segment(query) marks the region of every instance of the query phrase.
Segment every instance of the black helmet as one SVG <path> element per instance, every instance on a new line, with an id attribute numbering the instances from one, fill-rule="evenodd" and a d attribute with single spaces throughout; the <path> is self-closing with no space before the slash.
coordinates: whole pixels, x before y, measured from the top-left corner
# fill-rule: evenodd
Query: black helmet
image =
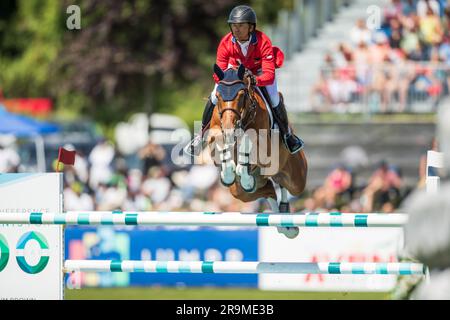
<path id="1" fill-rule="evenodd" d="M 256 25 L 257 19 L 255 11 L 249 6 L 245 5 L 240 5 L 235 7 L 234 7 L 230 13 L 228 20 L 228 23 L 248 23 Z"/>

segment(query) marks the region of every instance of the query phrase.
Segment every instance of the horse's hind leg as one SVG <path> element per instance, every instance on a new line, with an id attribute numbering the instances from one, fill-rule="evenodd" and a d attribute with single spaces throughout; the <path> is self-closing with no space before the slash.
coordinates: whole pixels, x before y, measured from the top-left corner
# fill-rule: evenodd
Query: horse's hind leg
<path id="1" fill-rule="evenodd" d="M 289 207 L 289 203 L 287 199 L 287 191 L 285 188 L 281 187 L 281 200 L 279 206 L 276 199 L 271 198 L 267 198 L 269 204 L 274 212 L 279 213 L 279 212 L 284 213 L 290 213 Z M 290 239 L 292 239 L 298 236 L 299 232 L 299 228 L 297 227 L 286 227 L 282 226 L 284 227 L 277 227 L 278 232 L 283 234 Z"/>
<path id="2" fill-rule="evenodd" d="M 279 208 L 280 212 L 285 213 L 290 213 L 290 205 L 287 198 L 287 189 L 283 188 L 285 187 L 280 187 L 281 191 L 281 200 L 279 206 Z"/>

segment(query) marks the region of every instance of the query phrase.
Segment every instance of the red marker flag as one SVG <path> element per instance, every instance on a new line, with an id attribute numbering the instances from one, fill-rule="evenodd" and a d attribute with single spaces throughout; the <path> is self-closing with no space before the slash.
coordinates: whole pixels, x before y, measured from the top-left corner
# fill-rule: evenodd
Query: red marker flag
<path id="1" fill-rule="evenodd" d="M 76 151 L 70 151 L 65 149 L 61 147 L 59 147 L 58 159 L 56 169 L 57 172 L 59 172 L 59 164 L 60 162 L 67 165 L 74 165 L 75 161 L 75 159 Z"/>

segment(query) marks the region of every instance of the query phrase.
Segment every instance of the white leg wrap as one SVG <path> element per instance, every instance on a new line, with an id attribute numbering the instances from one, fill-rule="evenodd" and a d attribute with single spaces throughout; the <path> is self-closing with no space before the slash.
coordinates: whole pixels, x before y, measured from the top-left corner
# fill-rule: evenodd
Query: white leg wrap
<path id="1" fill-rule="evenodd" d="M 240 183 L 243 189 L 248 192 L 254 192 L 256 185 L 256 181 L 255 177 L 250 174 L 250 156 L 252 149 L 252 143 L 250 138 L 246 135 L 244 135 L 241 140 L 238 150 L 238 164 L 236 168 L 236 173 L 240 178 Z"/>
<path id="2" fill-rule="evenodd" d="M 277 227 L 278 232 L 284 234 L 287 238 L 292 239 L 296 238 L 298 236 L 299 232 L 299 228 L 297 227 Z M 270 198 L 266 200 L 268 200 L 271 207 L 274 212 L 278 212 L 279 212 L 279 209 L 277 201 L 271 198 Z M 285 188 L 281 187 L 281 202 L 287 202 L 287 191 Z M 276 211 L 274 209 L 274 207 L 276 207 Z"/>
<path id="3" fill-rule="evenodd" d="M 221 179 L 224 184 L 229 185 L 233 183 L 234 183 L 236 175 L 235 174 L 236 166 L 232 156 L 232 150 L 233 146 L 227 145 L 226 144 L 222 150 L 218 144 L 217 149 L 218 147 L 221 163 Z"/>

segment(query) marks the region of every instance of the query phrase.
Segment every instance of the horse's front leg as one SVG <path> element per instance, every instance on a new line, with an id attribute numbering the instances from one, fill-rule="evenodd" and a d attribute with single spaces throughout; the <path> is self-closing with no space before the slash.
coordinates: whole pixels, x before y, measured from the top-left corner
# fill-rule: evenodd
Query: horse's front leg
<path id="1" fill-rule="evenodd" d="M 235 182 L 236 174 L 235 175 L 236 169 L 236 165 L 233 159 L 234 144 L 224 144 L 223 148 L 218 145 L 217 146 L 219 152 L 221 164 L 221 170 L 220 174 L 222 185 L 229 187 Z"/>
<path id="2" fill-rule="evenodd" d="M 238 164 L 236 168 L 236 173 L 240 178 L 240 183 L 245 192 L 252 193 L 256 191 L 257 186 L 255 177 L 250 173 L 250 155 L 252 151 L 253 144 L 250 138 L 247 134 L 244 134 L 239 145 L 238 150 Z"/>

